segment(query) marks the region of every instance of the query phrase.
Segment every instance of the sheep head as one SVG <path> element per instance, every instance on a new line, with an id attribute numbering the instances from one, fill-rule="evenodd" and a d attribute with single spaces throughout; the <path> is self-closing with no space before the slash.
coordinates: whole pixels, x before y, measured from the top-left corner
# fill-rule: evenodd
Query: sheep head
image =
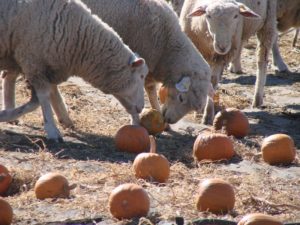
<path id="1" fill-rule="evenodd" d="M 198 75 L 195 74 L 191 76 L 184 76 L 178 81 L 174 84 L 168 85 L 168 95 L 164 104 L 162 110 L 163 115 L 166 122 L 171 124 L 176 122 L 189 112 L 194 110 L 199 111 L 203 109 L 205 105 L 210 85 L 210 75 L 203 79 Z"/>
<path id="2" fill-rule="evenodd" d="M 124 82 L 124 86 L 116 92 L 111 93 L 116 97 L 126 110 L 132 117 L 132 124 L 138 124 L 139 120 L 138 119 L 138 115 L 144 107 L 144 87 L 145 79 L 149 71 L 144 59 L 135 56 L 130 59 L 129 64 L 127 69 L 129 69 L 131 74 L 127 81 L 118 81 L 120 82 Z"/>
<path id="3" fill-rule="evenodd" d="M 206 21 L 209 32 L 213 39 L 213 44 L 215 52 L 221 55 L 225 55 L 231 50 L 233 37 L 236 35 L 237 28 L 242 18 L 242 17 L 253 18 L 259 18 L 261 17 L 245 5 L 234 0 L 219 0 L 217 1 L 206 1 L 202 2 L 202 4 L 197 6 L 188 16 L 189 17 L 205 16 Z"/>

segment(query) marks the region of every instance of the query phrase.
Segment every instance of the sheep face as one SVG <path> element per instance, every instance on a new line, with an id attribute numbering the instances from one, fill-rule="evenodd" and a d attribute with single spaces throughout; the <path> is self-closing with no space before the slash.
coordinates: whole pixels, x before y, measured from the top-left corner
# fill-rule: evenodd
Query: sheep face
<path id="1" fill-rule="evenodd" d="M 259 17 L 258 15 L 246 6 L 233 0 L 220 0 L 218 1 L 204 2 L 199 6 L 194 9 L 189 15 L 189 17 L 200 16 L 205 16 L 206 21 L 208 29 L 210 34 L 213 39 L 213 45 L 214 49 L 217 54 L 224 55 L 228 53 L 231 49 L 233 39 L 236 34 L 237 29 L 238 25 L 241 20 L 242 16 L 251 18 L 255 18 Z"/>
<path id="2" fill-rule="evenodd" d="M 139 58 L 138 58 L 133 62 L 131 62 L 129 66 L 132 74 L 131 73 L 132 78 L 130 82 L 130 85 L 122 89 L 118 92 L 112 93 L 120 102 L 124 107 L 128 113 L 132 115 L 139 114 L 142 110 L 144 107 L 144 87 L 145 79 L 148 73 L 148 68 L 143 59 Z"/>
<path id="3" fill-rule="evenodd" d="M 163 106 L 162 111 L 165 121 L 170 124 L 176 123 L 180 119 L 189 112 L 194 110 L 197 111 L 201 111 L 204 107 L 206 103 L 207 96 L 210 85 L 211 87 L 210 79 L 199 79 L 200 76 L 194 77 L 185 76 L 173 86 L 168 86 L 168 95 L 165 103 Z"/>

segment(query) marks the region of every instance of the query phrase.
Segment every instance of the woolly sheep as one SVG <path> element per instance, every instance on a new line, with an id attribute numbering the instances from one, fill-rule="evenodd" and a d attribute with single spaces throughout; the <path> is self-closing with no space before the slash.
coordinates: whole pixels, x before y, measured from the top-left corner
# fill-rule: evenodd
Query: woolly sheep
<path id="1" fill-rule="evenodd" d="M 180 17 L 180 22 L 183 30 L 188 35 L 210 65 L 212 70 L 212 84 L 216 88 L 225 66 L 240 55 L 239 51 L 243 43 L 253 35 L 256 34 L 259 42 L 257 62 L 258 66 L 257 77 L 255 88 L 255 93 L 252 105 L 256 107 L 263 105 L 263 91 L 266 79 L 266 73 L 268 56 L 276 35 L 276 1 L 272 0 L 244 0 L 238 2 L 234 0 L 218 0 L 214 1 L 202 0 L 185 0 Z M 206 123 L 212 123 L 212 118 Z"/>
<path id="2" fill-rule="evenodd" d="M 84 0 L 88 7 L 90 7 L 93 13 L 98 15 L 102 20 L 110 25 L 122 38 L 127 45 L 145 59 L 149 68 L 149 72 L 145 84 L 145 88 L 150 101 L 151 107 L 160 110 L 160 106 L 158 100 L 156 86 L 157 81 L 161 83 L 169 88 L 169 94 L 166 102 L 162 109 L 166 122 L 171 123 L 175 123 L 187 113 L 193 110 L 200 110 L 205 106 L 210 85 L 211 74 L 209 66 L 187 36 L 182 32 L 176 15 L 164 0 L 150 0 L 146 1 L 134 0 L 125 0 L 121 1 L 117 0 Z M 205 118 L 210 115 L 204 115 Z"/>
<path id="3" fill-rule="evenodd" d="M 8 109 L 0 112 L 0 121 L 12 120 L 34 109 L 40 104 L 42 108 L 45 128 L 48 138 L 57 141 L 62 140 L 61 135 L 54 122 L 50 101 L 59 96 L 52 91 L 60 83 L 68 79 L 74 73 L 105 93 L 114 95 L 131 115 L 134 123 L 138 122 L 138 114 L 144 107 L 144 82 L 148 69 L 143 59 L 137 57 L 122 41 L 113 29 L 101 21 L 97 16 L 93 16 L 84 4 L 78 0 L 0 0 L 1 25 L 0 46 L 0 69 L 16 72 L 21 71 L 32 86 L 32 97 L 29 102 L 13 110 Z"/>
<path id="4" fill-rule="evenodd" d="M 300 4 L 299 0 L 277 0 L 277 28 L 279 32 L 286 32 L 291 28 L 295 28 L 300 27 Z M 278 43 L 278 37 L 276 37 L 276 39 L 274 43 L 272 48 L 273 58 L 273 62 L 274 66 L 276 66 L 280 72 L 285 72 L 289 71 L 288 67 L 282 58 L 282 57 L 279 50 Z M 235 73 L 242 73 L 242 70 L 240 62 L 240 55 L 232 64 L 230 70 Z M 294 38 L 293 41 L 293 47 L 295 46 L 297 38 L 297 30 Z"/>

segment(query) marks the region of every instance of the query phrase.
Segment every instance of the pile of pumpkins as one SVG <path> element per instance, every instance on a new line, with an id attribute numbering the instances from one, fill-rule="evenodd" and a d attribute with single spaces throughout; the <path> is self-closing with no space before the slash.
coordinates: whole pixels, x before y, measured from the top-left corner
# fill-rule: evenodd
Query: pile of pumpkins
<path id="1" fill-rule="evenodd" d="M 148 110 L 141 115 L 141 126 L 135 125 L 127 125 L 120 128 L 115 136 L 115 143 L 118 150 L 137 154 L 132 166 L 134 174 L 138 179 L 143 179 L 157 183 L 166 183 L 170 175 L 170 163 L 163 155 L 156 153 L 156 144 L 155 139 L 152 135 L 160 133 L 167 127 L 160 112 L 155 110 Z M 196 161 L 208 160 L 211 161 L 230 159 L 235 155 L 232 141 L 228 136 L 232 135 L 237 138 L 241 138 L 247 135 L 249 131 L 249 123 L 247 117 L 240 111 L 236 109 L 224 109 L 216 115 L 214 123 L 214 131 L 207 131 L 199 134 L 194 143 L 193 150 L 193 155 Z M 115 188 L 111 193 L 109 197 L 108 204 L 109 210 L 113 217 L 120 219 L 130 219 L 134 217 L 146 216 L 150 208 L 150 199 L 145 189 L 137 184 L 131 183 L 126 183 Z M 196 208 L 200 211 L 209 211 L 213 213 L 226 213 L 234 208 L 235 200 L 235 195 L 233 186 L 229 183 L 221 179 L 205 179 L 200 184 L 196 201 Z M 290 163 L 295 159 L 296 153 L 293 140 L 288 135 L 282 134 L 275 134 L 264 139 L 261 148 L 263 160 L 269 164 Z M 37 198 L 42 200 L 48 198 L 68 198 L 71 190 L 77 185 L 69 185 L 67 178 L 58 173 L 49 173 L 40 177 L 37 181 L 34 188 L 35 194 Z M 270 216 L 262 214 L 249 214 L 242 219 L 238 225 L 254 225 L 266 223 L 276 225 L 282 224 L 281 222 Z M 8 203 L 4 198 L 0 198 L 0 224 L 7 225 L 11 224 L 13 215 L 12 209 Z M 3 166 L 0 165 L 0 196 L 6 192 L 12 180 L 8 170 Z M 224 129 L 226 134 L 215 132 L 220 129 Z"/>

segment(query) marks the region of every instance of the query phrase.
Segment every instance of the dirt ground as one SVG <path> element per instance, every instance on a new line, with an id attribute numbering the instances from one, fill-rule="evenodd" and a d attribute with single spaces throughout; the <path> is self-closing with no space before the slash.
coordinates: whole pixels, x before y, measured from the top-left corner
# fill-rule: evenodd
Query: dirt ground
<path id="1" fill-rule="evenodd" d="M 14 210 L 14 224 L 64 224 L 68 221 L 82 220 L 70 224 L 83 224 L 91 219 L 100 224 L 137 224 L 139 220 L 127 221 L 118 221 L 111 217 L 107 207 L 108 197 L 112 189 L 118 185 L 127 182 L 137 183 L 143 186 L 151 197 L 151 209 L 149 215 L 141 224 L 174 224 L 175 217 L 182 217 L 188 222 L 201 218 L 216 218 L 238 222 L 246 213 L 259 212 L 273 215 L 284 222 L 300 222 L 300 168 L 299 159 L 290 166 L 270 166 L 263 162 L 260 155 L 260 146 L 264 137 L 277 133 L 286 133 L 294 139 L 299 157 L 300 151 L 300 51 L 291 47 L 292 33 L 281 37 L 280 44 L 282 53 L 292 73 L 279 74 L 275 72 L 270 63 L 265 91 L 265 103 L 263 108 L 254 110 L 250 107 L 254 89 L 256 65 L 255 60 L 255 39 L 251 40 L 242 57 L 244 74 L 238 75 L 225 72 L 219 91 L 221 102 L 227 107 L 236 107 L 243 110 L 248 117 L 251 125 L 251 133 L 241 140 L 231 137 L 237 154 L 232 160 L 218 163 L 195 163 L 192 157 L 192 148 L 195 138 L 205 126 L 200 125 L 200 119 L 195 119 L 192 113 L 173 126 L 171 132 L 164 132 L 156 137 L 158 150 L 168 158 L 171 164 L 171 176 L 166 184 L 159 185 L 136 179 L 133 174 L 131 168 L 135 155 L 118 152 L 114 145 L 114 135 L 121 126 L 129 123 L 129 118 L 125 111 L 113 97 L 106 95 L 77 79 L 73 79 L 60 86 L 63 95 L 75 125 L 74 130 L 65 130 L 60 126 L 65 142 L 61 144 L 50 144 L 45 140 L 40 109 L 19 119 L 19 124 L 0 123 L 0 163 L 8 167 L 13 177 L 13 183 L 6 198 Z M 216 215 L 206 212 L 198 212 L 195 207 L 195 197 L 199 183 L 204 178 L 215 178 L 222 178 L 230 182 L 235 187 L 236 201 L 234 210 L 224 215 Z M 71 193 L 71 197 L 67 199 L 36 200 L 33 190 L 34 183 L 41 174 L 57 170 L 78 186 Z M 21 79 L 17 85 L 17 101 L 19 105 L 28 99 L 28 94 Z M 150 107 L 147 101 L 146 107 Z"/>

